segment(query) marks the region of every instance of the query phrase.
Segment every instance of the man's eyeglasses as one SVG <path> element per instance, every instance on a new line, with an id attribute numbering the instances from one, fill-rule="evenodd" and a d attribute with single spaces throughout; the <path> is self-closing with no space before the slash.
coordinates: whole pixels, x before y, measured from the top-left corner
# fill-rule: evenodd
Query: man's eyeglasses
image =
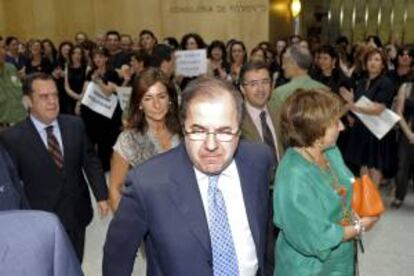
<path id="1" fill-rule="evenodd" d="M 257 80 L 247 81 L 243 82 L 243 85 L 246 86 L 255 87 L 259 87 L 260 85 L 265 86 L 270 85 L 271 81 L 270 79 L 263 79 L 261 80 Z"/>
<path id="2" fill-rule="evenodd" d="M 190 140 L 197 141 L 205 141 L 211 133 L 218 141 L 223 142 L 230 142 L 236 136 L 240 134 L 240 130 L 237 130 L 237 131 L 233 133 L 229 131 L 211 131 L 213 132 L 203 130 L 191 131 L 186 131 L 184 128 L 184 133 Z"/>

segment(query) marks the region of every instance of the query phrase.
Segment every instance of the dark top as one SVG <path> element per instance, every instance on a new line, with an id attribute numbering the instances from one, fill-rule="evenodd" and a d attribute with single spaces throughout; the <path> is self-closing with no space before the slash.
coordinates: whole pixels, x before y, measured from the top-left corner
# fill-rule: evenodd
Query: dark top
<path id="1" fill-rule="evenodd" d="M 361 81 L 362 81 L 367 78 L 368 78 L 368 75 L 366 71 L 358 71 L 354 70 L 350 78 L 355 85 L 355 87 L 357 87 Z"/>
<path id="2" fill-rule="evenodd" d="M 15 58 L 11 56 L 6 54 L 5 59 L 6 62 L 14 65 L 18 71 L 19 70 L 26 65 L 26 60 L 24 56 L 23 55 L 19 55 L 16 60 Z"/>
<path id="3" fill-rule="evenodd" d="M 367 166 L 370 168 L 376 168 L 384 171 L 393 168 L 394 155 L 395 149 L 392 148 L 394 143 L 395 134 L 392 130 L 380 140 L 369 131 L 367 127 L 357 118 L 356 119 L 354 126 L 350 129 L 349 140 L 344 153 L 345 160 L 353 164 L 360 166 Z M 377 103 L 384 104 L 387 108 L 391 107 L 393 100 L 393 85 L 389 78 L 384 73 L 371 81 L 367 78 L 362 79 L 356 87 L 354 101 L 358 101 L 360 97 L 364 96 Z"/>
<path id="4" fill-rule="evenodd" d="M 342 71 L 342 70 L 335 68 L 332 73 L 331 76 L 325 76 L 321 70 L 314 71 L 311 75 L 311 76 L 314 80 L 318 81 L 323 84 L 330 88 L 333 92 L 338 93 L 339 93 L 339 89 L 340 87 L 344 87 L 348 89 L 354 88 L 354 84 L 351 79 L 346 76 Z"/>
<path id="5" fill-rule="evenodd" d="M 410 126 L 411 124 L 411 130 L 414 131 L 414 82 L 412 82 L 411 85 L 411 91 L 409 96 L 405 100 L 404 108 L 403 112 L 403 116 L 406 121 Z"/>
<path id="6" fill-rule="evenodd" d="M 109 64 L 110 64 L 112 68 L 117 69 L 121 67 L 122 65 L 131 63 L 130 62 L 131 56 L 132 55 L 128 53 L 123 51 L 120 51 L 120 52 L 109 58 Z"/>
<path id="7" fill-rule="evenodd" d="M 396 96 L 400 87 L 403 83 L 408 82 L 411 74 L 411 72 L 407 73 L 408 74 L 399 75 L 397 71 L 395 70 L 390 70 L 387 75 L 389 79 L 390 79 L 394 86 L 394 96 Z"/>
<path id="8" fill-rule="evenodd" d="M 83 88 L 86 78 L 86 68 L 82 67 L 78 68 L 68 67 L 68 80 L 70 88 L 76 93 L 81 95 Z M 64 87 L 64 78 L 55 79 L 60 93 L 61 105 L 61 113 L 74 114 L 76 104 L 76 100 L 69 96 L 66 91 Z"/>
<path id="9" fill-rule="evenodd" d="M 122 80 L 121 80 L 116 72 L 117 71 L 111 70 L 113 69 L 108 69 L 101 77 L 103 82 L 104 82 L 107 86 L 108 82 L 116 83 L 114 84 L 120 85 L 122 84 Z M 92 74 L 94 73 L 93 71 L 89 71 L 89 72 L 86 76 L 86 80 L 88 81 L 92 81 Z"/>
<path id="10" fill-rule="evenodd" d="M 393 100 L 393 96 L 392 92 L 394 88 L 393 84 L 389 78 L 384 74 L 383 74 L 370 81 L 367 77 L 360 81 L 356 88 L 354 101 L 358 101 L 359 97 L 365 96 L 371 100 L 375 102 L 384 104 L 387 108 L 391 107 Z"/>
<path id="11" fill-rule="evenodd" d="M 118 100 L 117 106 L 111 118 L 108 118 L 96 112 L 84 105 L 81 106 L 81 116 L 85 123 L 87 133 L 93 144 L 98 145 L 98 155 L 102 163 L 103 169 L 107 172 L 110 168 L 110 161 L 112 154 L 112 147 L 115 143 L 118 136 L 121 130 L 122 122 L 122 111 Z M 110 82 L 120 85 L 122 82 L 115 71 L 111 70 L 107 70 L 101 77 L 103 82 L 106 84 Z M 86 79 L 91 82 L 92 72 L 88 72 Z"/>
<path id="12" fill-rule="evenodd" d="M 75 68 L 73 67 L 68 67 L 68 79 L 69 85 L 72 90 L 78 94 L 81 94 L 86 78 L 86 68 L 84 67 Z"/>
<path id="13" fill-rule="evenodd" d="M 42 63 L 33 65 L 31 59 L 27 59 L 26 62 L 25 67 L 26 65 L 26 74 L 29 74 L 37 72 L 41 72 L 49 74 L 51 74 L 53 70 L 53 66 L 49 61 L 48 59 L 42 58 L 41 62 Z"/>

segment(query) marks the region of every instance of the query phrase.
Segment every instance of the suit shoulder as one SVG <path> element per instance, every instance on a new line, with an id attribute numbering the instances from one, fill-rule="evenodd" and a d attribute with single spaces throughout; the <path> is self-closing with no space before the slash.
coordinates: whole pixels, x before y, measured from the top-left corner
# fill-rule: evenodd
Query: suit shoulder
<path id="1" fill-rule="evenodd" d="M 147 160 L 135 168 L 131 170 L 131 173 L 135 175 L 141 174 L 159 176 L 165 172 L 175 164 L 177 156 L 178 157 L 181 146 L 172 149 L 166 152 L 158 154 L 155 156 Z"/>
<path id="2" fill-rule="evenodd" d="M 63 114 L 64 115 L 59 115 L 58 119 L 59 125 L 62 128 L 68 128 L 74 130 L 74 129 L 79 130 L 81 131 L 77 133 L 81 133 L 85 128 L 83 121 L 80 117 L 75 116 L 71 115 Z"/>
<path id="3" fill-rule="evenodd" d="M 59 114 L 58 120 L 60 120 L 62 122 L 73 124 L 83 125 L 83 122 L 81 118 L 77 116 L 66 114 L 61 114 L 60 116 Z"/>
<path id="4" fill-rule="evenodd" d="M 245 140 L 241 140 L 239 146 L 240 149 L 244 151 L 263 152 L 261 153 L 266 152 L 269 150 L 269 147 L 262 143 L 257 143 Z"/>
<path id="5" fill-rule="evenodd" d="M 27 121 L 25 120 L 24 120 L 8 128 L 2 132 L 0 136 L 3 141 L 5 140 L 8 141 L 12 142 L 13 141 L 17 141 L 14 139 L 18 139 L 21 138 L 27 125 Z"/>
<path id="6" fill-rule="evenodd" d="M 271 161 L 273 159 L 272 154 L 270 147 L 262 143 L 256 143 L 244 140 L 241 140 L 240 142 L 238 151 L 243 155 L 247 155 L 251 161 L 252 159 L 253 163 L 256 160 L 263 160 L 263 158 L 268 159 Z"/>

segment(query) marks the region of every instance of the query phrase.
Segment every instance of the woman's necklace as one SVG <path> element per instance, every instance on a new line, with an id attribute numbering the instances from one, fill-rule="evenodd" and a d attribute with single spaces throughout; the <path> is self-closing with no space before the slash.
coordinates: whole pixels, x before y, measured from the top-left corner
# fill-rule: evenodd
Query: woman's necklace
<path id="1" fill-rule="evenodd" d="M 301 148 L 300 151 L 313 163 L 317 166 L 325 177 L 329 182 L 331 186 L 340 198 L 341 205 L 343 214 L 343 217 L 340 223 L 342 225 L 352 225 L 352 212 L 347 206 L 346 201 L 347 191 L 346 186 L 340 185 L 338 177 L 335 171 L 331 168 L 330 163 L 322 153 L 324 161 L 325 166 L 320 165 L 317 161 L 315 157 L 311 154 L 309 150 L 305 148 Z"/>

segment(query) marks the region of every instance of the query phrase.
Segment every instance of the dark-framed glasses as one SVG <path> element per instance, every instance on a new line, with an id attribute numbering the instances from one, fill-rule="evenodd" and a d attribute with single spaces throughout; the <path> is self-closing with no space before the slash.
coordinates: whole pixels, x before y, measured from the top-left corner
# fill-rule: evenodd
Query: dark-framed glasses
<path id="1" fill-rule="evenodd" d="M 208 137 L 209 135 L 213 135 L 217 141 L 224 142 L 228 142 L 232 141 L 234 137 L 239 135 L 240 134 L 240 130 L 234 131 L 236 132 L 224 131 L 214 131 L 200 130 L 188 131 L 184 129 L 183 131 L 186 136 L 191 140 L 196 141 L 205 141 Z"/>

